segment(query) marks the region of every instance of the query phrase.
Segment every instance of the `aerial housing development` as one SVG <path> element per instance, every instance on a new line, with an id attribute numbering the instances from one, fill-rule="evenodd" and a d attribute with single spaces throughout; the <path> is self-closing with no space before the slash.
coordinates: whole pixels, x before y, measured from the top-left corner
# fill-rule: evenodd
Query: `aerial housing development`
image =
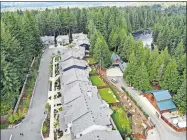
<path id="1" fill-rule="evenodd" d="M 135 3 L 123 2 L 108 3 L 102 2 L 67 2 L 41 2 L 37 3 L 31 2 L 12 2 L 8 3 L 4 2 L 2 8 L 4 9 L 1 19 L 1 48 L 2 52 L 1 63 L 2 64 L 1 71 L 1 135 L 2 140 L 186 140 L 186 116 L 187 110 L 186 101 L 186 54 L 187 50 L 185 49 L 187 36 L 185 32 L 186 24 L 186 3 L 154 2 Z M 7 9 L 19 7 L 16 11 L 11 12 Z M 44 8 L 36 8 L 38 4 Z M 93 8 L 84 8 L 86 5 Z M 28 7 L 30 5 L 29 9 L 21 7 Z M 33 6 L 35 10 L 30 10 Z"/>

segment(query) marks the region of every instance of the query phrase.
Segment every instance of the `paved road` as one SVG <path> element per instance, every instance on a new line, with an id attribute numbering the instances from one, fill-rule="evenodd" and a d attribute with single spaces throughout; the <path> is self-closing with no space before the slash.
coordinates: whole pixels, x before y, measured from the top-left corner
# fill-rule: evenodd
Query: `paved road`
<path id="1" fill-rule="evenodd" d="M 46 50 L 43 54 L 40 64 L 39 73 L 37 80 L 36 86 L 32 102 L 28 115 L 27 115 L 22 124 L 18 125 L 18 127 L 11 129 L 1 130 L 1 140 L 9 140 L 9 139 L 12 133 L 12 140 L 42 140 L 41 133 L 41 129 L 42 123 L 44 119 L 45 115 L 44 114 L 45 106 L 47 101 L 48 95 L 48 90 L 49 70 L 49 65 L 51 60 L 52 52 L 54 52 L 56 53 L 58 49 L 56 48 L 52 49 L 46 49 Z M 20 132 L 24 134 L 24 136 L 20 136 Z"/>
<path id="2" fill-rule="evenodd" d="M 156 123 L 156 129 L 159 135 L 160 139 L 161 140 L 186 140 L 186 134 L 185 132 L 181 132 L 179 133 L 170 128 L 167 124 L 156 116 L 155 112 L 151 107 L 153 106 L 146 105 L 142 100 L 143 97 L 139 95 L 141 93 L 138 91 L 134 90 L 130 87 L 128 87 L 123 78 L 124 77 L 108 77 L 108 79 L 112 79 L 113 78 L 117 79 L 118 83 L 115 85 L 120 88 L 122 87 L 120 86 L 124 86 L 126 89 L 133 97 L 146 113 L 150 116 L 151 120 L 155 125 Z"/>

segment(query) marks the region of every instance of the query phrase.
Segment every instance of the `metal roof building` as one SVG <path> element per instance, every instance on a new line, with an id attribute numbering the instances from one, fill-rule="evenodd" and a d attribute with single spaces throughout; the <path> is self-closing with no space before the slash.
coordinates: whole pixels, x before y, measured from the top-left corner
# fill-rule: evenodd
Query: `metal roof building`
<path id="1" fill-rule="evenodd" d="M 152 91 L 148 91 L 143 94 L 147 97 L 149 98 L 148 99 L 153 105 L 153 106 L 157 108 L 157 109 L 160 113 L 169 112 L 175 111 L 177 108 L 172 100 L 172 98 L 168 90 L 150 90 Z M 145 95 L 148 93 L 152 93 L 149 95 Z M 149 97 L 147 96 L 151 96 Z"/>

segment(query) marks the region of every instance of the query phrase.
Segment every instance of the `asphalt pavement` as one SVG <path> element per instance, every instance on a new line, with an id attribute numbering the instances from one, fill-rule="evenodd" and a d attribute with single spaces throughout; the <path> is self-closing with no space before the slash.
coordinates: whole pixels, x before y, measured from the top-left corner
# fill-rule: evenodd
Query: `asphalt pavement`
<path id="1" fill-rule="evenodd" d="M 45 117 L 44 110 L 45 112 L 45 106 L 47 102 L 48 94 L 48 89 L 49 71 L 49 67 L 52 56 L 52 52 L 56 52 L 59 50 L 56 48 L 52 49 L 48 49 L 48 47 L 43 54 L 41 59 L 40 64 L 38 76 L 36 82 L 37 82 L 36 85 L 35 90 L 33 94 L 33 97 L 31 105 L 28 113 L 26 117 L 22 123 L 15 128 L 9 129 L 1 130 L 1 140 L 9 140 L 11 136 L 11 140 L 42 140 L 41 133 L 41 129 L 42 123 Z M 25 134 L 22 136 L 19 134 L 21 133 Z"/>

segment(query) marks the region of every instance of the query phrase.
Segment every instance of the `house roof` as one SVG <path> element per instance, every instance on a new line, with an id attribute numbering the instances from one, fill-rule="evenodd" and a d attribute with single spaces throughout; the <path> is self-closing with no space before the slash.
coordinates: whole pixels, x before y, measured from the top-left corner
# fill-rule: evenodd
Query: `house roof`
<path id="1" fill-rule="evenodd" d="M 54 36 L 41 36 L 40 38 L 43 43 L 50 41 L 50 42 L 54 42 Z"/>
<path id="2" fill-rule="evenodd" d="M 69 49 L 69 51 L 61 55 L 61 61 L 64 61 L 72 57 L 77 58 L 78 58 L 82 59 L 85 55 L 85 48 L 83 47 L 79 47 L 77 48 L 73 48 Z"/>
<path id="3" fill-rule="evenodd" d="M 93 131 L 76 139 L 74 140 L 123 140 L 118 130 L 109 131 L 105 131 L 101 130 L 102 131 L 95 130 L 97 131 Z"/>
<path id="4" fill-rule="evenodd" d="M 82 95 L 81 93 L 82 93 L 80 89 L 79 83 L 75 82 L 73 83 L 72 83 L 68 85 L 64 86 L 63 90 L 62 88 L 62 93 L 64 94 L 63 99 L 63 104 L 66 104 L 74 100 Z"/>
<path id="5" fill-rule="evenodd" d="M 89 78 L 89 73 L 84 70 L 79 69 L 75 69 L 73 68 L 69 70 L 62 73 L 61 78 L 61 85 L 63 88 L 63 85 L 67 85 L 71 83 L 76 81 L 80 81 L 89 82 L 88 76 Z"/>
<path id="6" fill-rule="evenodd" d="M 176 107 L 172 100 L 170 99 L 168 100 L 157 102 L 158 108 L 159 106 L 160 111 L 172 109 L 176 109 Z"/>
<path id="7" fill-rule="evenodd" d="M 58 36 L 57 36 L 56 40 L 59 41 L 69 41 L 69 36 L 67 35 L 60 35 Z"/>
<path id="8" fill-rule="evenodd" d="M 72 122 L 77 119 L 83 115 L 88 112 L 88 110 L 86 104 L 84 100 L 84 97 L 82 96 L 78 98 L 68 104 L 64 106 L 65 115 L 64 116 L 65 120 L 65 124 L 67 124 L 71 122 Z"/>
<path id="9" fill-rule="evenodd" d="M 73 58 L 71 58 L 62 62 L 60 62 L 60 66 L 62 69 L 63 70 L 68 68 L 72 66 L 76 66 L 74 65 L 79 66 L 84 68 L 90 65 L 86 62 L 86 61 Z"/>
<path id="10" fill-rule="evenodd" d="M 120 60 L 120 57 L 116 54 L 113 52 L 111 57 L 112 61 Z"/>
<path id="11" fill-rule="evenodd" d="M 168 90 L 156 90 L 151 92 L 154 96 L 157 102 L 170 99 L 172 98 Z"/>

